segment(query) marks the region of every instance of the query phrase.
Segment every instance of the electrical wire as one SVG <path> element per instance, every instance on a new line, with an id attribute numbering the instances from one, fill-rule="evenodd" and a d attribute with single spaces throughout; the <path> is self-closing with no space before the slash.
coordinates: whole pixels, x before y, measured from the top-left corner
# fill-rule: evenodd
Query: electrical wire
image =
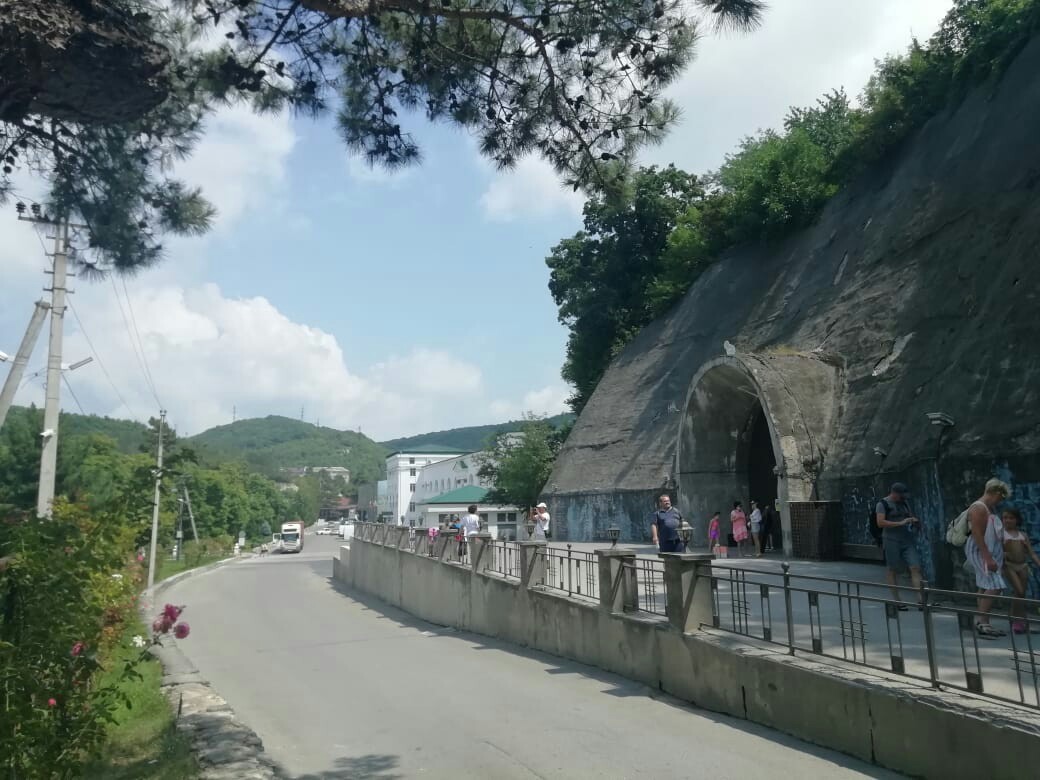
<path id="1" fill-rule="evenodd" d="M 162 404 L 159 400 L 154 382 L 147 359 L 142 340 L 137 325 L 132 303 L 126 283 L 125 277 L 121 277 L 121 281 L 123 288 L 134 331 L 141 349 L 141 355 L 146 375 L 154 397 L 161 408 Z"/>
<path id="2" fill-rule="evenodd" d="M 67 389 L 72 397 L 75 401 L 77 406 L 79 409 L 81 414 L 86 415 L 86 413 L 83 407 L 75 393 L 64 371 L 61 372 L 61 377 L 64 382 Z"/>
<path id="3" fill-rule="evenodd" d="M 81 333 L 86 341 L 94 358 L 98 364 L 113 390 L 125 409 L 133 416 L 133 413 L 129 405 L 112 378 L 87 332 L 72 303 L 71 298 L 67 299 L 69 308 L 73 314 Z"/>
<path id="4" fill-rule="evenodd" d="M 109 275 L 118 307 L 132 347 L 133 352 L 147 384 L 158 406 L 162 409 L 162 404 L 158 397 L 154 386 L 151 382 L 149 373 L 147 370 L 138 345 L 135 341 L 131 327 L 118 292 L 114 277 Z"/>

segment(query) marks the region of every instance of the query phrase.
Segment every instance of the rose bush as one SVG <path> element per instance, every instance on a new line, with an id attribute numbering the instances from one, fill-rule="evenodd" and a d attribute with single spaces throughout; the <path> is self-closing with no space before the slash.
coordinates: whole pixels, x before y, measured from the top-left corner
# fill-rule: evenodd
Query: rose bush
<path id="1" fill-rule="evenodd" d="M 135 669 L 152 644 L 168 634 L 188 636 L 188 624 L 178 622 L 183 607 L 168 605 L 158 619 L 151 640 L 135 636 L 136 652 L 120 671 L 114 683 L 99 685 L 98 679 L 106 653 L 125 633 L 126 621 L 133 617 L 140 580 L 140 567 L 132 562 L 133 534 L 115 517 L 56 501 L 52 520 L 16 516 L 0 524 L 0 557 L 7 561 L 0 575 L 0 702 L 0 775 L 22 779 L 74 777 L 103 742 L 114 710 L 124 699 L 119 683 L 137 675 Z"/>

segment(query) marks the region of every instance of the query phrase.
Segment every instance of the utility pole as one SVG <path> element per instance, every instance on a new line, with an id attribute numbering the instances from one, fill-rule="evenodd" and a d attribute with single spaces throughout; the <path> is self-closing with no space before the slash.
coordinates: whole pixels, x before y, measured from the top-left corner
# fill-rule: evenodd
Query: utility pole
<path id="1" fill-rule="evenodd" d="M 166 411 L 161 409 L 158 430 L 159 434 L 157 456 L 157 468 L 155 474 L 155 479 L 153 505 L 153 514 L 151 532 L 148 577 L 148 588 L 154 586 L 157 549 L 160 497 L 163 461 L 163 436 Z"/>
<path id="2" fill-rule="evenodd" d="M 198 544 L 199 539 L 189 494 L 186 484 L 183 487 L 183 492 L 193 533 L 194 541 Z"/>
<path id="3" fill-rule="evenodd" d="M 51 305 L 42 299 L 36 302 L 34 311 L 0 394 L 0 428 L 2 428 L 29 359 L 34 348 L 46 314 Z"/>
<path id="4" fill-rule="evenodd" d="M 69 223 L 66 217 L 55 223 L 55 237 L 51 291 L 50 326 L 46 386 L 43 439 L 37 509 L 37 514 L 42 517 L 51 517 L 55 488 L 60 402 L 61 364 L 63 340 L 63 325 L 66 302 L 67 253 L 68 249 Z"/>

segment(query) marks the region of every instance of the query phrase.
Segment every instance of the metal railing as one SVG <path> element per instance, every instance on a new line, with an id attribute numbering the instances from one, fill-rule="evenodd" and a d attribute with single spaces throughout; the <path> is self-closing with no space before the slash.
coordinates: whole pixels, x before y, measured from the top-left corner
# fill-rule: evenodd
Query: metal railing
<path id="1" fill-rule="evenodd" d="M 989 616 L 993 628 L 1003 635 L 985 640 L 975 628 L 982 614 L 974 606 L 962 602 L 972 595 L 922 586 L 919 590 L 901 587 L 898 601 L 884 584 L 793 574 L 785 563 L 782 574 L 721 566 L 712 568 L 711 581 L 713 628 L 784 646 L 790 655 L 799 652 L 836 659 L 927 682 L 935 688 L 951 688 L 1040 709 L 1040 601 L 994 596 Z"/>
<path id="2" fill-rule="evenodd" d="M 634 571 L 636 582 L 636 604 L 638 610 L 662 616 L 666 615 L 666 607 L 667 601 L 665 593 L 664 576 L 664 562 L 659 560 L 638 557 L 624 564 L 625 567 L 631 567 Z"/>
<path id="3" fill-rule="evenodd" d="M 569 596 L 579 596 L 599 600 L 599 570 L 595 553 L 583 551 L 574 551 L 569 543 L 565 549 L 548 546 L 538 553 L 543 557 L 544 564 L 542 585 L 564 592 Z"/>
<path id="4" fill-rule="evenodd" d="M 505 541 L 491 541 L 484 552 L 484 556 L 490 556 L 487 567 L 487 571 L 518 580 L 521 578 L 520 559 L 520 551 L 518 543 Z"/>

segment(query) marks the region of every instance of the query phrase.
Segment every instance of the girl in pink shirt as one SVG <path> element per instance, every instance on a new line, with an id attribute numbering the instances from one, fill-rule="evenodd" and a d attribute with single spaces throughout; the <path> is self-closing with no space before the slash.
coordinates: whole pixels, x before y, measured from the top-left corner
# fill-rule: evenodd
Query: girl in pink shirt
<path id="1" fill-rule="evenodd" d="M 730 516 L 733 537 L 738 546 L 738 553 L 740 557 L 744 557 L 744 545 L 748 537 L 747 519 L 742 507 L 742 505 L 740 501 L 734 503 L 734 507 Z"/>

